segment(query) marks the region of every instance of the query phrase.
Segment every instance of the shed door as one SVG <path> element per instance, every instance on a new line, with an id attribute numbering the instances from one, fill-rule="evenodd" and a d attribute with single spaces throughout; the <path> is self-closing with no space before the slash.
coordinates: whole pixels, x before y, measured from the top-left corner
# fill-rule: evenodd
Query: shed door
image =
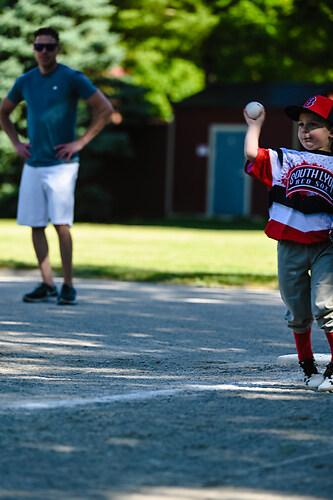
<path id="1" fill-rule="evenodd" d="M 208 173 L 208 178 L 207 215 L 212 216 L 218 215 L 243 216 L 249 214 L 250 180 L 244 172 L 244 166 L 245 162 L 244 153 L 244 140 L 247 127 L 242 125 L 213 125 L 210 129 L 210 157 Z"/>

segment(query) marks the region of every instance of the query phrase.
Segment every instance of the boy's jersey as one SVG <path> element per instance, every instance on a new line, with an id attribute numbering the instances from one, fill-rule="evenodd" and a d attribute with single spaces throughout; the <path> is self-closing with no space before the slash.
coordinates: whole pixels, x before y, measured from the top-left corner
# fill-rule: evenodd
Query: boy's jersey
<path id="1" fill-rule="evenodd" d="M 277 240 L 288 240 L 307 244 L 325 241 L 329 239 L 329 232 L 333 227 L 333 157 L 331 153 L 320 151 L 313 152 L 282 149 L 276 150 L 259 148 L 257 157 L 254 162 L 246 162 L 245 171 L 251 176 L 256 178 L 264 183 L 270 191 L 269 219 L 265 232 L 270 237 Z"/>
<path id="2" fill-rule="evenodd" d="M 87 99 L 98 90 L 81 72 L 74 70 L 62 64 L 57 64 L 56 68 L 52 73 L 43 75 L 37 67 L 19 77 L 8 94 L 8 98 L 16 105 L 23 100 L 27 102 L 27 123 L 28 135 L 31 145 L 31 156 L 28 161 L 29 166 L 50 166 L 64 163 L 64 159 L 57 159 L 54 147 L 58 145 L 75 141 L 76 132 L 77 103 L 79 98 Z M 70 161 L 78 162 L 78 154 L 74 154 Z"/>

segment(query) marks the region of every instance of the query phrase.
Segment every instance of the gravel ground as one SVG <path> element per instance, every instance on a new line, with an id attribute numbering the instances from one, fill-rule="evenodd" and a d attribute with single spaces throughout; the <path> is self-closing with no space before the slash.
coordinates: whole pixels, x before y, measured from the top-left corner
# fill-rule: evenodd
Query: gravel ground
<path id="1" fill-rule="evenodd" d="M 54 303 L 26 304 L 21 301 L 22 294 L 32 289 L 38 279 L 34 273 L 11 274 L 2 272 L 0 279 L 1 372 L 0 421 L 0 499 L 122 500 L 167 499 L 194 500 L 217 499 L 238 500 L 333 499 L 333 481 L 330 462 L 333 458 L 331 411 L 333 394 L 322 394 L 305 388 L 297 365 L 280 366 L 277 361 L 278 356 L 296 352 L 292 337 L 283 319 L 284 307 L 277 291 L 201 288 L 101 281 L 77 280 L 78 305 L 73 307 L 58 306 Z M 314 326 L 313 341 L 315 352 L 327 353 L 326 337 Z"/>

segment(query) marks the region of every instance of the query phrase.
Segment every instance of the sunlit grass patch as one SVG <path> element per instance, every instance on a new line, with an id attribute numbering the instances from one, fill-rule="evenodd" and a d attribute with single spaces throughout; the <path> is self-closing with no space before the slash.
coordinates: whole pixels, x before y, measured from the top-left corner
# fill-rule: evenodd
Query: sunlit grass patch
<path id="1" fill-rule="evenodd" d="M 113 279 L 131 281 L 163 282 L 201 286 L 250 286 L 275 288 L 277 284 L 276 273 L 276 242 L 267 238 L 262 230 L 224 229 L 145 225 L 96 224 L 76 223 L 72 229 L 74 245 L 74 272 L 77 277 Z M 36 267 L 36 259 L 33 250 L 29 228 L 16 226 L 15 221 L 0 220 L 0 226 L 3 237 L 0 241 L 0 267 L 28 269 Z M 54 229 L 50 226 L 47 231 L 49 241 L 51 262 L 57 272 L 61 272 L 61 264 L 57 238 Z"/>

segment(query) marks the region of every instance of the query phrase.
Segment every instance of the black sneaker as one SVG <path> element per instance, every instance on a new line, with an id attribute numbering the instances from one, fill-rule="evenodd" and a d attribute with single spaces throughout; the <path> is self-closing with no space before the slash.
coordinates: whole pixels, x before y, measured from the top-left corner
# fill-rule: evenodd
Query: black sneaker
<path id="1" fill-rule="evenodd" d="M 63 284 L 60 293 L 58 297 L 58 304 L 61 305 L 74 305 L 77 303 L 76 300 L 76 292 L 75 288 L 69 285 L 65 284 Z"/>
<path id="2" fill-rule="evenodd" d="M 45 283 L 41 283 L 38 287 L 35 288 L 32 292 L 28 293 L 23 296 L 23 301 L 26 302 L 38 303 L 41 302 L 48 302 L 49 300 L 50 299 L 58 297 L 58 293 L 57 288 L 56 286 L 51 286 Z"/>
<path id="3" fill-rule="evenodd" d="M 305 375 L 304 380 L 307 386 L 311 388 L 317 388 L 321 385 L 324 380 L 324 378 L 318 371 L 313 358 L 309 358 L 307 359 L 299 362 L 299 363 L 303 370 Z"/>
<path id="4" fill-rule="evenodd" d="M 333 362 L 330 362 L 327 366 L 327 367 L 324 373 L 324 381 L 319 385 L 318 390 L 322 392 L 326 391 L 331 392 L 333 392 Z"/>

